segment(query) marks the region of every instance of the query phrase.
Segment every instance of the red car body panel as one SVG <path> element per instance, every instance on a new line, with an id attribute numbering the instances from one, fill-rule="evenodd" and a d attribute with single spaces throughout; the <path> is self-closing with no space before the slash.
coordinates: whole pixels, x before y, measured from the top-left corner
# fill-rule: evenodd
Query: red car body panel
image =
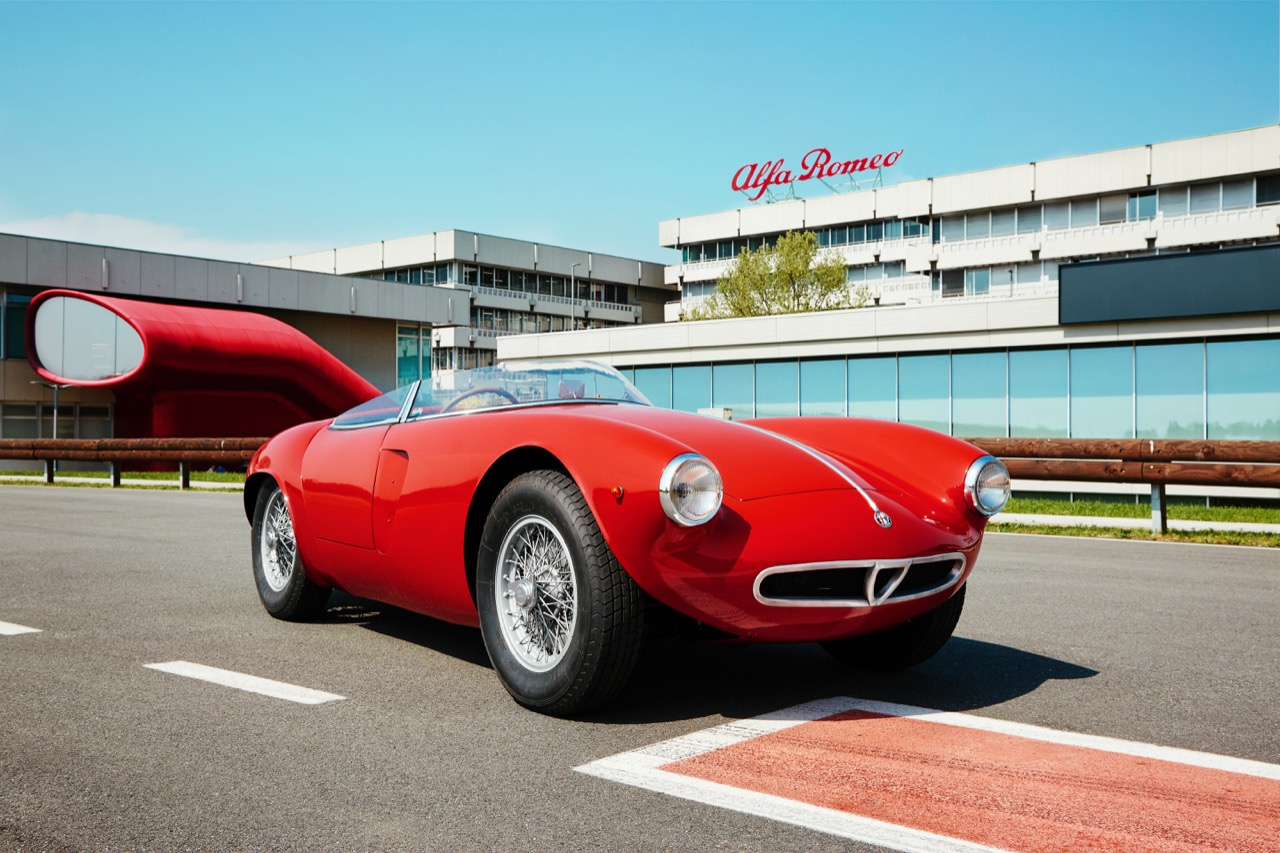
<path id="1" fill-rule="evenodd" d="M 986 518 L 967 506 L 963 489 L 965 471 L 983 452 L 972 445 L 923 429 L 888 422 L 842 418 L 795 418 L 736 423 L 644 406 L 585 402 L 475 411 L 360 429 L 330 429 L 325 421 L 290 430 L 265 445 L 251 465 L 246 498 L 264 476 L 282 484 L 293 516 L 299 551 L 314 581 L 453 622 L 479 623 L 471 589 L 468 521 L 489 508 L 473 505 L 487 473 L 529 453 L 563 468 L 580 488 L 606 540 L 621 565 L 644 591 L 668 607 L 745 640 L 821 641 L 884 629 L 938 606 L 959 588 L 976 562 Z M 849 561 L 910 559 L 946 554 L 964 555 L 962 577 L 935 594 L 864 607 L 782 606 L 760 601 L 754 589 L 758 574 L 771 567 Z M 724 482 L 724 503 L 714 519 L 698 527 L 676 526 L 661 509 L 658 486 L 663 466 L 682 453 L 701 453 L 717 466 Z M 887 528 L 875 521 L 876 508 L 893 519 Z"/>

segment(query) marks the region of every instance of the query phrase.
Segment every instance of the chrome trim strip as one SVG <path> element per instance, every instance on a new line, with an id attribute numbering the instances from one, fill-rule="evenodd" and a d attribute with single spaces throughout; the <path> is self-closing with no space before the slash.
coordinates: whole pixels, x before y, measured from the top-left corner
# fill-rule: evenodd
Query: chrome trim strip
<path id="1" fill-rule="evenodd" d="M 964 575 L 968 562 L 961 551 L 913 559 L 899 559 L 823 562 L 774 566 L 763 570 L 757 575 L 753 584 L 753 596 L 760 603 L 768 606 L 791 607 L 814 607 L 856 609 L 868 610 L 884 604 L 916 600 L 954 587 Z M 868 569 L 864 583 L 864 597 L 860 599 L 832 599 L 768 598 L 761 593 L 761 584 L 765 578 L 778 574 L 819 571 L 833 569 Z M 901 597 L 890 598 L 905 578 L 908 570 L 911 566 L 953 560 L 955 565 L 944 582 L 932 588 Z M 882 572 L 894 573 L 885 589 L 878 597 L 875 593 L 876 582 Z"/>
<path id="2" fill-rule="evenodd" d="M 883 513 L 871 496 L 834 461 L 820 452 L 800 442 L 783 435 L 750 424 L 740 423 L 741 426 L 763 433 L 787 444 L 803 452 L 827 467 L 859 493 L 870 508 L 879 525 L 886 528 L 892 525 L 891 519 L 889 525 L 880 520 L 881 517 L 888 519 L 887 513 Z"/>

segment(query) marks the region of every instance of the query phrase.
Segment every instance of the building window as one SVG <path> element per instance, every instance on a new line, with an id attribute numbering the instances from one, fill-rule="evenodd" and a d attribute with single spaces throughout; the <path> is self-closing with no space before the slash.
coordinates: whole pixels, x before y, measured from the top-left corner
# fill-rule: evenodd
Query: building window
<path id="1" fill-rule="evenodd" d="M 968 270 L 965 273 L 965 296 L 981 296 L 988 295 L 990 288 L 990 268 Z"/>
<path id="2" fill-rule="evenodd" d="M 800 415 L 805 416 L 843 416 L 847 414 L 847 367 L 844 359 L 818 359 L 800 361 Z"/>
<path id="3" fill-rule="evenodd" d="M 898 417 L 902 422 L 915 424 L 945 433 L 950 433 L 950 356 L 940 355 L 903 356 L 899 358 L 898 391 Z"/>
<path id="4" fill-rule="evenodd" d="M 5 403 L 0 408 L 0 437 L 7 438 L 39 438 L 39 424 L 37 408 L 36 404 L 23 404 Z"/>
<path id="5" fill-rule="evenodd" d="M 1127 218 L 1131 221 L 1155 219 L 1158 206 L 1158 196 L 1155 190 L 1131 193 L 1128 198 Z"/>
<path id="6" fill-rule="evenodd" d="M 25 359 L 24 330 L 26 309 L 32 297 L 8 294 L 3 301 L 3 324 L 0 328 L 0 348 L 0 358 L 13 359 Z"/>
<path id="7" fill-rule="evenodd" d="M 1132 438 L 1134 434 L 1133 415 L 1134 355 L 1132 346 L 1071 349 L 1070 354 L 1070 422 L 1071 436 L 1078 438 Z"/>
<path id="8" fill-rule="evenodd" d="M 680 366 L 672 368 L 671 391 L 672 408 L 678 411 L 695 412 L 699 409 L 711 406 L 711 368 L 705 364 L 696 366 Z"/>
<path id="9" fill-rule="evenodd" d="M 1200 343 L 1147 345 L 1137 347 L 1135 365 L 1137 438 L 1199 439 L 1204 437 L 1204 345 Z"/>
<path id="10" fill-rule="evenodd" d="M 741 363 L 737 364 L 718 364 L 712 368 L 712 407 L 719 409 L 730 409 L 734 419 L 750 418 L 755 416 L 755 401 L 754 372 L 752 364 Z"/>
<path id="11" fill-rule="evenodd" d="M 980 437 L 1003 437 L 1007 435 L 1006 377 L 1007 355 L 1003 352 L 957 353 L 951 356 L 951 422 L 954 435 L 973 438 Z"/>
<path id="12" fill-rule="evenodd" d="M 893 420 L 897 420 L 897 357 L 889 357 L 852 358 L 848 361 L 847 382 L 850 416 Z"/>
<path id="13" fill-rule="evenodd" d="M 1016 208 L 1017 230 L 1018 234 L 1035 232 L 1041 230 L 1043 219 L 1042 209 L 1040 205 L 1022 207 Z"/>
<path id="14" fill-rule="evenodd" d="M 1193 214 L 1219 211 L 1221 202 L 1220 195 L 1221 185 L 1217 183 L 1196 185 L 1190 186 L 1190 211 Z"/>
<path id="15" fill-rule="evenodd" d="M 1207 439 L 1280 440 L 1280 373 L 1274 367 L 1280 363 L 1280 339 L 1247 341 L 1209 342 L 1206 352 Z"/>
<path id="16" fill-rule="evenodd" d="M 1228 210 L 1249 208 L 1254 206 L 1254 183 L 1252 179 L 1236 181 L 1224 182 L 1222 186 L 1222 210 Z"/>
<path id="17" fill-rule="evenodd" d="M 1188 211 L 1188 189 L 1185 185 L 1181 187 L 1161 188 L 1158 192 L 1158 211 L 1161 216 L 1166 217 L 1185 216 Z"/>
<path id="18" fill-rule="evenodd" d="M 1066 350 L 1027 350 L 1009 352 L 1009 428 L 1011 437 L 1068 437 L 1067 385 L 1068 367 Z"/>
<path id="19" fill-rule="evenodd" d="M 1256 204 L 1260 206 L 1265 205 L 1280 203 L 1280 173 L 1256 178 Z"/>
<path id="20" fill-rule="evenodd" d="M 672 408 L 672 384 L 671 367 L 639 367 L 635 368 L 634 385 L 656 406 L 664 408 Z"/>
<path id="21" fill-rule="evenodd" d="M 779 417 L 794 416 L 798 414 L 799 389 L 798 384 L 798 364 L 794 360 L 780 362 L 760 362 L 755 365 L 756 417 Z"/>
<path id="22" fill-rule="evenodd" d="M 405 385 L 430 375 L 432 361 L 431 356 L 431 328 L 409 325 L 399 325 L 397 329 L 397 346 L 396 353 L 397 387 Z"/>

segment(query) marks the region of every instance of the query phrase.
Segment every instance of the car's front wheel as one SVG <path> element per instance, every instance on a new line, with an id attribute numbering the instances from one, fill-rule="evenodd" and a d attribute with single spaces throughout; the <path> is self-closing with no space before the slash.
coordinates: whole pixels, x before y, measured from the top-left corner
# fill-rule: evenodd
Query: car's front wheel
<path id="1" fill-rule="evenodd" d="M 955 594 L 941 605 L 891 629 L 871 634 L 824 642 L 823 647 L 836 658 L 849 665 L 863 669 L 890 671 L 903 669 L 919 664 L 936 654 L 951 637 L 957 625 L 963 607 L 966 587 L 962 586 Z"/>
<path id="2" fill-rule="evenodd" d="M 272 482 L 260 489 L 256 502 L 251 535 L 253 572 L 260 599 L 266 610 L 277 618 L 296 621 L 313 617 L 323 611 L 329 596 L 329 590 L 319 586 L 309 580 L 297 546 L 291 514 L 283 492 L 276 483 Z"/>
<path id="3" fill-rule="evenodd" d="M 614 558 L 578 486 L 564 473 L 542 470 L 515 477 L 500 493 L 486 519 L 479 553 L 476 595 L 483 638 L 494 668 L 508 692 L 522 705 L 554 716 L 579 713 L 609 702 L 623 688 L 638 658 L 644 630 L 642 593 Z"/>

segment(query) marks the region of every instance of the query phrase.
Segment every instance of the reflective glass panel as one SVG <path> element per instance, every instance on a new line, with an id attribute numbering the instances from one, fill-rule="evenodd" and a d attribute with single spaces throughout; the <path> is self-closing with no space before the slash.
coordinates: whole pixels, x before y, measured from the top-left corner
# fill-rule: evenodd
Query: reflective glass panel
<path id="1" fill-rule="evenodd" d="M 850 416 L 897 420 L 897 377 L 896 358 L 890 357 L 851 358 L 848 362 L 847 381 Z"/>
<path id="2" fill-rule="evenodd" d="M 1002 352 L 987 353 L 958 353 L 951 356 L 952 382 L 952 430 L 954 435 L 966 437 L 1003 437 L 1007 434 L 1006 371 L 1007 355 Z"/>
<path id="3" fill-rule="evenodd" d="M 1067 377 L 1068 363 L 1066 350 L 1031 350 L 1009 352 L 1009 393 L 1010 435 L 1016 437 L 1064 437 L 1068 436 Z"/>
<path id="4" fill-rule="evenodd" d="M 1129 346 L 1074 349 L 1070 351 L 1070 393 L 1071 438 L 1134 438 L 1133 413 L 1133 349 Z"/>
<path id="5" fill-rule="evenodd" d="M 950 432 L 950 360 L 948 355 L 925 355 L 921 356 L 904 356 L 899 358 L 898 392 L 899 396 L 899 419 L 903 422 L 915 424 L 942 432 Z"/>
<path id="6" fill-rule="evenodd" d="M 143 357 L 143 345 L 138 333 L 124 320 L 108 309 L 86 300 L 69 297 L 55 297 L 39 305 L 35 321 L 35 346 L 37 358 L 46 370 L 63 380 L 97 381 L 124 375 L 138 367 Z"/>
<path id="7" fill-rule="evenodd" d="M 636 367 L 634 382 L 639 390 L 657 407 L 666 408 L 672 408 L 672 391 L 671 367 Z"/>
<path id="8" fill-rule="evenodd" d="M 1141 345 L 1136 348 L 1136 394 L 1137 438 L 1199 439 L 1204 437 L 1203 409 L 1204 403 L 1204 345 L 1200 343 L 1189 344 Z"/>
<path id="9" fill-rule="evenodd" d="M 420 340 L 417 328 L 407 327 L 402 327 L 398 330 L 397 339 L 397 385 L 405 385 L 420 378 Z"/>
<path id="10" fill-rule="evenodd" d="M 835 359 L 809 360 L 800 362 L 800 414 L 804 416 L 842 416 L 846 414 L 847 398 L 845 385 L 847 373 L 845 359 Z"/>
<path id="11" fill-rule="evenodd" d="M 701 408 L 711 407 L 711 370 L 709 366 L 700 366 L 678 366 L 672 368 L 672 408 L 679 411 L 694 412 Z"/>
<path id="12" fill-rule="evenodd" d="M 1186 186 L 1170 188 L 1163 188 L 1158 191 L 1158 210 L 1161 215 L 1167 217 L 1187 215 L 1188 209 L 1188 190 Z"/>
<path id="13" fill-rule="evenodd" d="M 713 408 L 727 408 L 732 410 L 732 417 L 738 420 L 754 417 L 754 370 L 752 364 L 718 364 L 713 367 L 712 383 L 713 387 L 712 404 Z"/>
<path id="14" fill-rule="evenodd" d="M 1280 440 L 1280 339 L 1252 341 L 1210 342 L 1207 347 L 1208 439 Z"/>
<path id="15" fill-rule="evenodd" d="M 756 417 L 794 416 L 798 414 L 799 389 L 798 384 L 798 367 L 796 361 L 764 362 L 755 364 L 756 380 Z"/>

